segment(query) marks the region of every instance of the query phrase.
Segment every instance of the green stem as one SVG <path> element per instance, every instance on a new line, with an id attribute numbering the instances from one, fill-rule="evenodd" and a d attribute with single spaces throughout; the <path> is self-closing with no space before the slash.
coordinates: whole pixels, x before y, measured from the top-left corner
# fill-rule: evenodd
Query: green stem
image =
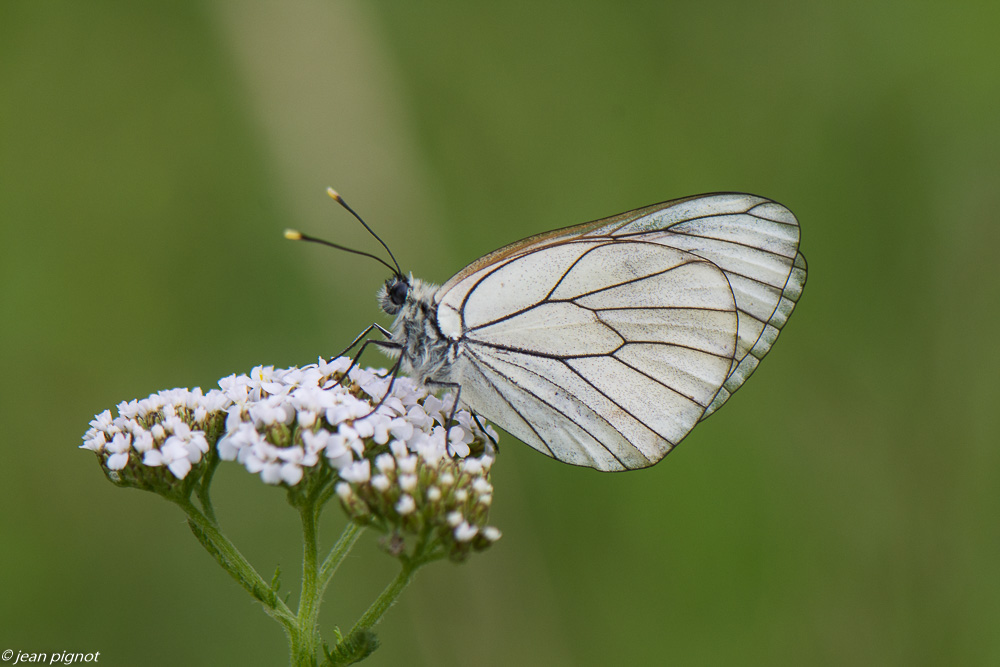
<path id="1" fill-rule="evenodd" d="M 217 454 L 213 451 L 207 467 L 198 485 L 195 489 L 195 493 L 203 509 L 205 515 L 214 525 L 218 525 L 213 505 L 210 496 L 210 485 L 216 469 L 219 464 L 220 460 Z"/>
<path id="2" fill-rule="evenodd" d="M 189 524 L 202 544 L 216 560 L 246 591 L 263 604 L 266 613 L 279 622 L 290 636 L 295 630 L 296 620 L 292 612 L 235 547 L 218 529 L 215 523 L 204 514 L 188 499 L 175 500 L 187 516 Z"/>
<path id="3" fill-rule="evenodd" d="M 364 659 L 378 647 L 378 641 L 371 629 L 378 623 L 386 612 L 395 602 L 412 579 L 417 569 L 427 563 L 440 558 L 443 553 L 436 550 L 433 540 L 429 545 L 425 534 L 415 547 L 412 556 L 401 558 L 402 568 L 393 581 L 389 584 L 332 651 L 330 665 L 348 665 Z M 340 542 L 353 541 L 357 537 L 346 530 Z"/>
<path id="4" fill-rule="evenodd" d="M 318 577 L 319 597 L 321 598 L 341 563 L 362 533 L 364 528 L 349 520 L 338 540 L 320 567 Z"/>
<path id="5" fill-rule="evenodd" d="M 404 561 L 401 570 L 394 580 L 390 583 L 362 616 L 357 621 L 348 636 L 353 636 L 370 629 L 379 622 L 384 614 L 395 602 L 399 596 L 412 579 L 413 575 L 422 563 L 411 561 Z"/>
<path id="6" fill-rule="evenodd" d="M 421 566 L 443 557 L 445 552 L 437 549 L 436 541 L 427 539 L 428 535 L 424 535 L 416 546 L 411 557 L 402 559 L 402 567 L 396 578 L 390 583 L 362 616 L 358 620 L 347 637 L 352 637 L 369 630 L 378 623 L 386 612 L 395 602 L 399 596 L 412 579 L 415 573 Z"/>
<path id="7" fill-rule="evenodd" d="M 303 534 L 303 561 L 302 582 L 297 619 L 297 632 L 293 635 L 291 643 L 292 665 L 315 665 L 320 639 L 317 626 L 317 620 L 319 611 L 318 558 L 317 512 L 313 503 L 306 503 L 300 510 Z"/>

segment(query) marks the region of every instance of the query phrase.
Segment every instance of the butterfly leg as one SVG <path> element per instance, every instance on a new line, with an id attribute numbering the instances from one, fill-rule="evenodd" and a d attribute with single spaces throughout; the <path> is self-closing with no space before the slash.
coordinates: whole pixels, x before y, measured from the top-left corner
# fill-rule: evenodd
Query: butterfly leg
<path id="1" fill-rule="evenodd" d="M 472 416 L 477 425 L 486 436 L 491 444 L 487 449 L 487 453 L 495 458 L 495 454 L 499 454 L 499 445 L 496 439 L 493 438 L 486 429 L 485 425 L 481 422 L 478 414 L 472 413 Z"/>
<path id="2" fill-rule="evenodd" d="M 445 382 L 441 381 L 427 380 L 425 384 L 444 388 L 453 389 L 455 392 L 455 398 L 445 426 L 448 432 L 450 432 L 451 425 L 454 421 L 454 417 L 458 408 L 461 391 L 461 384 L 454 382 Z M 498 452 L 498 447 L 496 441 L 486 432 L 485 428 L 479 420 L 477 415 L 472 414 L 477 424 L 489 440 L 492 445 L 487 445 L 486 450 L 487 454 L 494 456 L 494 452 Z"/>
<path id="3" fill-rule="evenodd" d="M 338 384 L 342 384 L 354 367 L 358 365 L 361 357 L 368 344 L 373 344 L 380 347 L 392 349 L 400 349 L 400 345 L 391 341 L 382 341 L 375 339 L 367 339 L 361 346 Z M 391 333 L 379 325 L 374 323 L 358 335 L 346 349 L 339 354 L 337 358 L 343 356 L 374 329 L 376 329 L 386 337 L 391 339 Z"/>
<path id="4" fill-rule="evenodd" d="M 343 356 L 369 334 L 373 329 L 377 329 L 386 339 L 391 339 L 391 332 L 376 323 L 373 323 L 360 333 L 337 357 Z"/>
<path id="5" fill-rule="evenodd" d="M 446 428 L 450 429 L 450 425 L 454 420 L 454 416 L 457 411 L 461 389 L 461 384 L 454 382 L 448 382 L 432 380 L 426 380 L 425 385 L 451 389 L 455 389 L 455 397 L 451 411 L 445 424 Z"/>
<path id="6" fill-rule="evenodd" d="M 396 361 L 391 370 L 391 378 L 388 386 L 382 397 L 375 405 L 371 411 L 358 419 L 364 419 L 375 413 L 384 403 L 391 393 L 399 372 L 401 364 L 401 359 Z M 380 341 L 365 341 L 368 342 L 373 342 L 377 344 L 384 343 Z"/>

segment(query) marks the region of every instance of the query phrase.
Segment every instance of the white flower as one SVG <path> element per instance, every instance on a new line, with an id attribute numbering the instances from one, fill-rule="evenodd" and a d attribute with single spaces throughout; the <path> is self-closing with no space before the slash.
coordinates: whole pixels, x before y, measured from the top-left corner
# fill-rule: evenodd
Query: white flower
<path id="1" fill-rule="evenodd" d="M 474 439 L 471 429 L 466 429 L 460 426 L 453 426 L 448 433 L 448 451 L 454 456 L 463 458 L 469 456 L 471 450 L 469 445 Z"/>
<path id="2" fill-rule="evenodd" d="M 401 474 L 408 475 L 412 475 L 416 472 L 418 460 L 418 456 L 410 455 L 397 458 L 397 466 Z"/>
<path id="3" fill-rule="evenodd" d="M 478 459 L 472 458 L 468 458 L 463 461 L 463 468 L 465 472 L 471 475 L 478 475 L 482 474 L 483 470 L 482 462 Z"/>
<path id="4" fill-rule="evenodd" d="M 390 473 L 396 468 L 396 460 L 391 454 L 380 454 L 375 460 L 376 467 L 383 473 Z"/>
<path id="5" fill-rule="evenodd" d="M 352 487 L 347 482 L 338 482 L 335 487 L 335 491 L 342 500 L 346 502 L 350 500 L 354 495 Z"/>
<path id="6" fill-rule="evenodd" d="M 297 422 L 300 427 L 306 429 L 312 428 L 316 421 L 318 415 L 314 412 L 309 410 L 301 410 L 297 415 Z"/>
<path id="7" fill-rule="evenodd" d="M 404 441 L 412 437 L 414 430 L 413 424 L 401 418 L 397 418 L 392 420 L 389 426 L 389 431 L 393 437 Z"/>
<path id="8" fill-rule="evenodd" d="M 97 431 L 92 428 L 85 437 L 85 443 L 81 447 L 98 453 L 103 451 L 107 441 L 106 436 L 104 431 Z"/>
<path id="9" fill-rule="evenodd" d="M 407 492 L 411 492 L 416 489 L 418 481 L 417 475 L 411 474 L 405 474 L 399 476 L 399 485 L 402 490 Z"/>
<path id="10" fill-rule="evenodd" d="M 340 470 L 340 477 L 349 482 L 367 482 L 370 478 L 370 462 L 366 459 L 352 463 Z"/>
<path id="11" fill-rule="evenodd" d="M 396 511 L 401 515 L 406 515 L 414 512 L 416 508 L 416 504 L 413 498 L 409 495 L 403 493 L 396 505 Z"/>
<path id="12" fill-rule="evenodd" d="M 131 447 L 131 436 L 121 433 L 116 433 L 110 443 L 105 444 L 105 450 L 111 453 L 106 464 L 109 470 L 120 470 L 127 465 L 129 457 L 129 451 Z"/>
<path id="13" fill-rule="evenodd" d="M 143 458 L 143 464 L 152 467 L 166 466 L 176 478 L 183 479 L 191 469 L 191 463 L 188 450 L 182 439 L 176 436 L 171 436 L 157 449 L 152 449 L 146 452 Z"/>
<path id="14" fill-rule="evenodd" d="M 141 430 L 134 435 L 132 446 L 137 453 L 144 454 L 152 449 L 155 443 L 152 435 L 149 431 Z"/>
<path id="15" fill-rule="evenodd" d="M 347 448 L 342 437 L 332 434 L 326 447 L 326 455 L 331 465 L 339 471 L 353 462 L 353 451 Z"/>
<path id="16" fill-rule="evenodd" d="M 103 412 L 97 415 L 90 422 L 91 427 L 95 429 L 107 432 L 112 428 L 112 418 L 110 410 L 104 410 Z"/>
<path id="17" fill-rule="evenodd" d="M 463 522 L 455 528 L 454 533 L 455 539 L 459 542 L 467 542 L 473 539 L 478 534 L 479 528 L 466 522 Z"/>

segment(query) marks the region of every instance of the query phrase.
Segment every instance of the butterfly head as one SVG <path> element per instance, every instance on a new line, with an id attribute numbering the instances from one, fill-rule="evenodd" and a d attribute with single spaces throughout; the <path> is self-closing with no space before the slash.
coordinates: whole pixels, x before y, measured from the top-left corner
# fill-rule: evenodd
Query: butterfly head
<path id="1" fill-rule="evenodd" d="M 390 315 L 396 315 L 401 309 L 405 303 L 410 290 L 411 284 L 409 278 L 400 274 L 396 274 L 387 280 L 378 293 L 378 298 L 379 304 L 383 311 Z"/>

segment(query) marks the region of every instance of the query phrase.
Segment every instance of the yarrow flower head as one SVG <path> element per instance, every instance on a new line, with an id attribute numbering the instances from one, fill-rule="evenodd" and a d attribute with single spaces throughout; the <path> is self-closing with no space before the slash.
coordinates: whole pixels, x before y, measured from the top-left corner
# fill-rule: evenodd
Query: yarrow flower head
<path id="1" fill-rule="evenodd" d="M 165 390 L 143 399 L 120 403 L 117 407 L 118 416 L 113 418 L 107 409 L 92 420 L 81 447 L 96 452 L 107 476 L 116 484 L 167 493 L 185 479 L 192 479 L 204 469 L 206 456 L 211 452 L 210 443 L 218 439 L 224 426 L 225 408 L 229 402 L 223 392 L 213 389 L 205 395 L 200 388 Z"/>
<path id="2" fill-rule="evenodd" d="M 466 411 L 456 411 L 451 422 L 452 396 L 437 397 L 405 376 L 392 379 L 375 370 L 354 368 L 350 359 L 343 357 L 299 368 L 255 367 L 249 375 L 231 375 L 219 381 L 219 389 L 172 389 L 118 405 L 116 418 L 107 410 L 95 416 L 81 446 L 96 453 L 107 476 L 116 483 L 174 496 L 190 494 L 199 480 L 205 487 L 219 461 L 235 461 L 268 484 L 285 486 L 293 505 L 335 495 L 351 519 L 361 525 L 370 526 L 387 533 L 387 550 L 395 556 L 407 556 L 407 538 L 424 549 L 431 538 L 441 554 L 457 560 L 498 540 L 501 533 L 486 523 L 493 493 L 488 475 L 495 456 L 496 431 Z"/>
<path id="3" fill-rule="evenodd" d="M 471 551 L 485 549 L 501 537 L 499 530 L 487 524 L 493 489 L 488 477 L 494 458 L 488 453 L 478 457 L 454 458 L 446 454 L 444 442 L 413 451 L 403 441 L 395 440 L 390 443 L 389 452 L 379 454 L 372 465 L 369 459 L 355 462 L 343 470 L 335 489 L 346 512 L 358 523 L 376 527 L 389 536 L 383 546 L 394 555 L 413 556 L 408 550 L 407 537 L 412 537 L 414 542 L 435 540 L 440 553 L 454 560 L 463 560 Z"/>

